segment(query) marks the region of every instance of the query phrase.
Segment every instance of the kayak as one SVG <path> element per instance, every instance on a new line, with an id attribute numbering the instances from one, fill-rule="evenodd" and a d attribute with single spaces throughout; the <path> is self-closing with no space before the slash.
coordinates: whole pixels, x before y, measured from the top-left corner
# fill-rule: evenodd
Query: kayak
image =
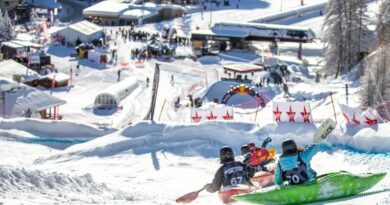
<path id="1" fill-rule="evenodd" d="M 257 172 L 251 179 L 251 181 L 256 187 L 260 187 L 262 188 L 274 185 L 274 175 L 272 173 L 268 172 L 260 171 L 261 172 Z"/>
<path id="2" fill-rule="evenodd" d="M 238 188 L 233 188 L 226 190 L 224 190 L 219 192 L 218 195 L 221 201 L 226 204 L 227 203 L 231 203 L 236 201 L 230 197 L 240 194 L 247 193 L 251 191 L 253 191 L 254 190 L 246 187 L 240 187 Z"/>
<path id="3" fill-rule="evenodd" d="M 381 173 L 373 174 L 369 173 L 356 175 L 346 172 L 337 172 L 335 173 L 331 173 L 318 177 L 315 181 L 300 185 L 282 186 L 283 187 L 276 186 L 263 192 L 255 192 L 233 196 L 232 198 L 238 201 L 256 204 L 285 204 L 283 205 L 310 203 L 330 200 L 352 196 L 371 188 L 385 177 L 386 173 Z"/>

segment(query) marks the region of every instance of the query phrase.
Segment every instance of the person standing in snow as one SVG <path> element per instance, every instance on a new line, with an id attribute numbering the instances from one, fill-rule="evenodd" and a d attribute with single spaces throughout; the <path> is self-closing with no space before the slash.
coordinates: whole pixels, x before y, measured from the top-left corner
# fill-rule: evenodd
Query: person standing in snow
<path id="1" fill-rule="evenodd" d="M 286 182 L 291 185 L 301 184 L 312 181 L 316 179 L 317 174 L 312 168 L 311 170 L 310 162 L 312 158 L 321 148 L 323 144 L 316 144 L 310 145 L 305 148 L 298 148 L 294 140 L 290 139 L 286 139 L 282 144 L 282 154 L 277 165 L 276 170 L 275 177 L 275 181 L 278 185 L 282 185 Z"/>
<path id="2" fill-rule="evenodd" d="M 232 148 L 225 146 L 220 149 L 220 162 L 222 165 L 217 171 L 211 184 L 205 184 L 206 191 L 213 193 L 219 191 L 220 191 L 221 187 L 226 188 L 233 188 L 239 185 L 245 185 L 252 186 L 250 179 L 254 174 L 254 169 L 248 166 L 241 162 L 234 160 L 234 154 Z"/>
<path id="3" fill-rule="evenodd" d="M 172 87 L 174 84 L 174 77 L 175 76 L 171 75 L 171 81 Z"/>
<path id="4" fill-rule="evenodd" d="M 118 69 L 117 74 L 118 77 L 117 80 L 119 83 L 121 76 L 121 69 Z"/>

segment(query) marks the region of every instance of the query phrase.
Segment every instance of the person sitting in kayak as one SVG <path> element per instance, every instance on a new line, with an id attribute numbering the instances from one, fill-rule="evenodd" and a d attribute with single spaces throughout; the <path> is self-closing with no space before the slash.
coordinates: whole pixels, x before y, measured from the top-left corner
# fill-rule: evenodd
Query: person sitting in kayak
<path id="1" fill-rule="evenodd" d="M 282 144 L 282 155 L 280 156 L 275 175 L 275 181 L 278 185 L 282 185 L 286 182 L 291 185 L 301 184 L 315 180 L 317 174 L 312 168 L 311 170 L 310 162 L 312 158 L 321 148 L 321 144 L 316 144 L 310 145 L 305 148 L 298 148 L 294 140 L 290 139 L 286 139 Z"/>
<path id="2" fill-rule="evenodd" d="M 269 142 L 273 140 L 269 137 L 267 137 L 263 142 L 261 147 L 256 147 L 254 143 L 249 143 L 247 146 L 243 145 L 241 148 L 241 152 L 244 157 L 243 163 L 244 163 L 255 168 L 256 172 L 260 171 L 264 171 L 268 172 L 269 170 L 264 166 L 270 162 L 270 160 L 268 160 L 269 154 L 268 150 L 265 148 Z"/>
<path id="3" fill-rule="evenodd" d="M 226 188 L 231 188 L 236 187 L 239 185 L 247 185 L 252 186 L 250 179 L 254 174 L 254 169 L 248 166 L 241 162 L 234 160 L 234 155 L 233 151 L 230 147 L 226 146 L 220 149 L 220 162 L 222 165 L 218 170 L 215 175 L 213 180 L 211 184 L 206 184 L 205 187 L 207 191 L 212 193 L 220 191 L 221 187 Z"/>

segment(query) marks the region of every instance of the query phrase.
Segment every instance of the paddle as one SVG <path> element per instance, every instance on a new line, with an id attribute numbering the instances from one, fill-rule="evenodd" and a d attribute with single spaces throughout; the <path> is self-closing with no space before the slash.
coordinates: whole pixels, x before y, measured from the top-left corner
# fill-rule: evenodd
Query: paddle
<path id="1" fill-rule="evenodd" d="M 320 126 L 316 131 L 313 138 L 313 143 L 318 144 L 325 140 L 328 135 L 336 128 L 336 122 L 329 118 L 322 122 Z"/>
<path id="2" fill-rule="evenodd" d="M 207 187 L 203 187 L 203 188 L 197 191 L 191 192 L 186 194 L 182 196 L 177 199 L 176 198 L 176 203 L 189 203 L 195 200 L 198 196 L 201 191 L 202 191 Z"/>

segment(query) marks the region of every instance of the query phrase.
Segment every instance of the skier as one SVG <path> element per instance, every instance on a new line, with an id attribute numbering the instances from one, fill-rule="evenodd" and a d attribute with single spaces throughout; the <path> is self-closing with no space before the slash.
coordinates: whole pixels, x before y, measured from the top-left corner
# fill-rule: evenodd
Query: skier
<path id="1" fill-rule="evenodd" d="M 282 185 L 286 182 L 291 185 L 300 184 L 311 181 L 315 180 L 317 174 L 312 168 L 311 170 L 310 162 L 312 158 L 321 148 L 321 144 L 316 144 L 310 145 L 305 148 L 298 148 L 294 140 L 290 139 L 286 139 L 282 144 L 282 154 L 280 157 L 276 170 L 275 181 L 278 185 Z"/>
<path id="2" fill-rule="evenodd" d="M 146 79 L 147 87 L 149 87 L 149 83 L 150 81 L 148 76 Z"/>
<path id="3" fill-rule="evenodd" d="M 211 184 L 206 184 L 205 187 L 207 191 L 213 193 L 218 191 L 222 188 L 228 188 L 237 187 L 239 184 L 244 185 L 252 186 L 250 179 L 254 174 L 254 170 L 250 167 L 239 161 L 234 161 L 234 155 L 233 151 L 230 147 L 226 146 L 220 149 L 220 162 L 222 165 L 217 171 L 213 180 Z"/>

